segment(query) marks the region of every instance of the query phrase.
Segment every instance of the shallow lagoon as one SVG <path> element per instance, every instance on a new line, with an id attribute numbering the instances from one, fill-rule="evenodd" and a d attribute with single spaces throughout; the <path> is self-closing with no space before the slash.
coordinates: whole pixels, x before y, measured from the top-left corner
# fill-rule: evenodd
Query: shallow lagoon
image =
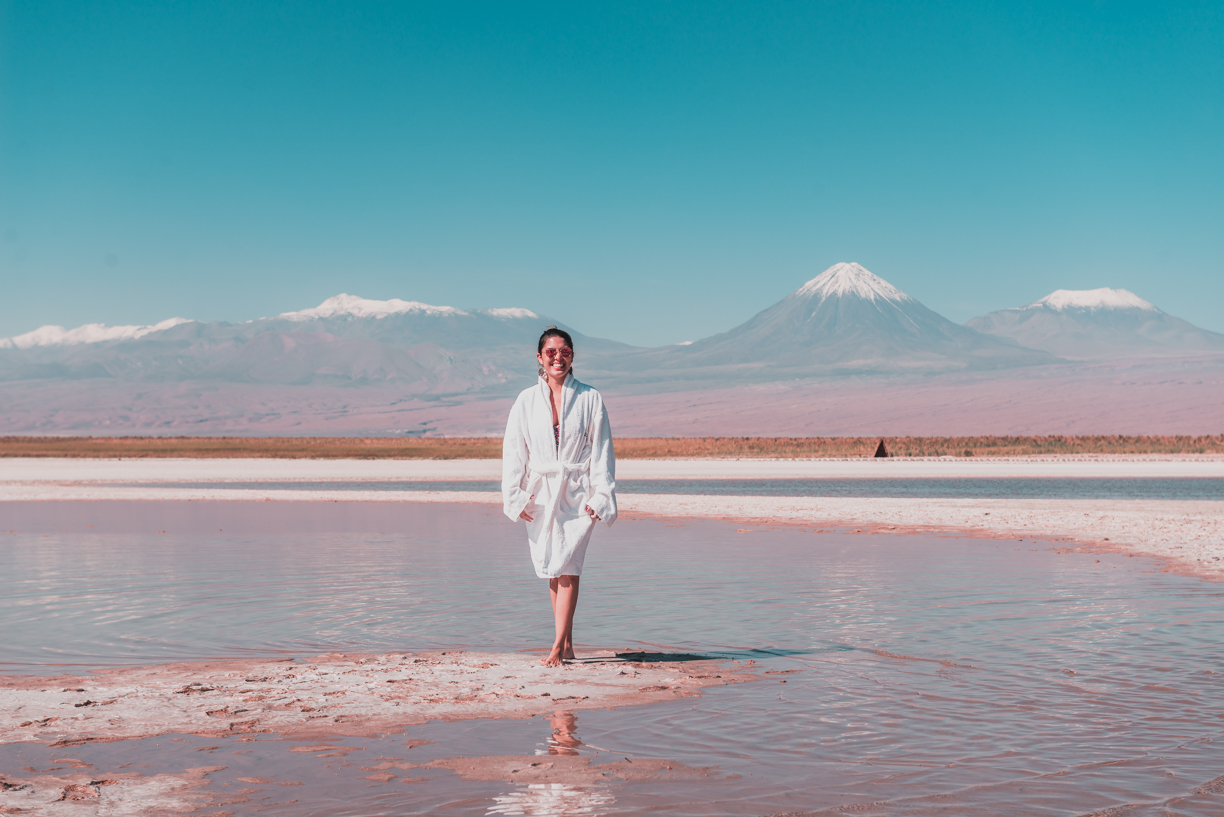
<path id="1" fill-rule="evenodd" d="M 1058 551 L 1063 543 L 741 527 L 733 523 L 627 519 L 597 534 L 588 559 L 577 626 L 579 644 L 723 656 L 762 668 L 760 681 L 704 691 L 700 699 L 539 719 L 434 723 L 383 739 L 338 741 L 356 750 L 342 758 L 288 752 L 288 743 L 264 737 L 253 743 L 170 737 L 71 749 L 71 756 L 106 770 L 127 762 L 147 772 L 222 764 L 215 789 L 253 789 L 227 808 L 240 814 L 629 813 L 652 807 L 676 814 L 763 814 L 851 807 L 866 814 L 1082 814 L 1130 805 L 1134 814 L 1224 814 L 1224 648 L 1224 596 L 1219 585 L 1157 571 L 1151 560 Z M 531 572 L 521 531 L 489 507 L 444 504 L 248 502 L 6 503 L 1 536 L 0 658 L 7 672 L 47 674 L 105 666 L 220 656 L 429 649 L 527 650 L 547 644 L 552 629 L 544 586 Z M 456 755 L 546 754 L 550 751 L 592 755 L 595 763 L 654 757 L 719 770 L 715 780 L 542 788 L 460 780 L 449 771 L 414 769 L 386 782 L 368 780 L 370 759 L 391 758 L 414 764 Z M 28 744 L 0 747 L 0 772 L 47 767 L 65 752 Z M 237 782 L 242 775 L 303 784 L 292 788 Z"/>
<path id="2" fill-rule="evenodd" d="M 1136 499 L 1199 500 L 1217 501 L 1224 498 L 1224 479 L 1213 477 L 1112 477 L 1106 478 L 1008 477 L 962 478 L 852 477 L 848 478 L 757 479 L 622 479 L 617 482 L 618 492 L 632 494 L 813 497 L 972 498 L 1033 499 L 1037 498 L 1124 500 Z M 487 480 L 383 480 L 337 481 L 297 480 L 293 481 L 118 483 L 123 487 L 226 488 L 232 490 L 270 491 L 279 490 L 371 491 L 500 491 L 500 482 Z"/>

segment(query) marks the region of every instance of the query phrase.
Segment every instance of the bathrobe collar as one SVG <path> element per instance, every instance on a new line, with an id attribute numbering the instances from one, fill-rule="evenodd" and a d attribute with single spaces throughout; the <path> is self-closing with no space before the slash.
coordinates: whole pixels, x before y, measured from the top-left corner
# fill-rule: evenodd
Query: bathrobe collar
<path id="1" fill-rule="evenodd" d="M 538 375 L 540 383 L 540 387 L 546 397 L 550 397 L 550 387 L 547 375 Z M 568 389 L 573 390 L 575 387 L 576 380 L 571 369 L 563 383 L 563 390 Z"/>

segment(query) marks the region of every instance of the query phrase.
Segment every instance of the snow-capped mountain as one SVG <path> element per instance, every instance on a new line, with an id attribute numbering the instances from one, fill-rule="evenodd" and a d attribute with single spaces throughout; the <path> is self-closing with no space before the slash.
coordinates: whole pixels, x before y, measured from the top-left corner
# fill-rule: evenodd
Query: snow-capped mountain
<path id="1" fill-rule="evenodd" d="M 319 306 L 298 311 L 281 313 L 277 318 L 300 321 L 337 317 L 382 318 L 389 315 L 409 313 L 440 314 L 460 314 L 462 310 L 447 306 L 435 306 L 418 302 L 404 301 L 399 299 L 373 300 L 342 293 L 325 300 Z"/>
<path id="2" fill-rule="evenodd" d="M 409 391 L 442 394 L 466 393 L 516 383 L 536 370 L 533 347 L 544 326 L 561 323 L 522 308 L 468 310 L 395 299 L 381 301 L 340 294 L 314 307 L 237 324 L 195 322 L 177 318 L 150 326 L 115 327 L 93 324 L 71 330 L 48 326 L 0 343 L 0 380 L 107 377 L 143 381 L 211 381 L 288 384 L 329 383 L 337 384 L 398 383 Z M 580 356 L 631 348 L 614 342 L 589 338 L 571 330 Z"/>
<path id="3" fill-rule="evenodd" d="M 1091 311 L 1101 309 L 1133 309 L 1151 311 L 1159 311 L 1151 303 L 1124 289 L 1099 288 L 1090 290 L 1067 290 L 1059 289 L 1031 304 L 1027 308 L 1043 307 L 1056 311 L 1063 311 L 1071 309 Z"/>
<path id="4" fill-rule="evenodd" d="M 538 320 L 540 316 L 530 310 L 519 308 L 501 308 L 467 311 L 448 306 L 436 306 L 424 303 L 397 299 L 381 300 L 371 300 L 343 293 L 327 299 L 317 307 L 279 314 L 278 319 L 298 321 L 339 317 L 362 318 L 383 318 L 393 315 L 411 314 L 460 316 L 483 315 L 498 318 L 517 318 Z"/>
<path id="5" fill-rule="evenodd" d="M 1005 367 L 1051 362 L 1051 356 L 952 323 L 857 263 L 837 263 L 795 290 L 784 299 L 736 328 L 682 347 L 669 347 L 658 360 L 662 369 L 672 371 L 699 368 L 709 372 L 728 367 L 726 374 L 777 379 L 824 373 L 926 371 Z"/>
<path id="6" fill-rule="evenodd" d="M 328 320 L 338 320 L 353 329 L 362 323 L 353 319 L 382 319 L 395 316 L 409 316 L 413 318 L 442 318 L 473 319 L 470 329 L 479 324 L 504 326 L 507 320 L 541 321 L 541 316 L 529 310 L 520 308 L 498 308 L 467 311 L 448 306 L 439 306 L 397 299 L 383 300 L 367 299 L 343 293 L 325 300 L 319 306 L 237 324 L 213 324 L 213 326 L 233 326 L 242 332 L 242 327 L 261 328 L 276 322 L 285 321 L 300 324 Z M 175 317 L 155 324 L 142 326 L 109 326 L 98 323 L 87 324 L 70 330 L 58 325 L 47 325 L 21 335 L 0 339 L 0 349 L 11 348 L 24 349 L 39 346 L 61 346 L 131 340 L 193 322 L 187 319 Z"/>
<path id="7" fill-rule="evenodd" d="M 1204 330 L 1162 311 L 1146 300 L 1125 289 L 1100 288 L 1091 290 L 1058 290 L 1026 306 L 998 311 L 970 320 L 966 325 L 989 334 L 1010 339 L 1029 347 L 1044 350 L 1063 357 L 1082 359 L 1111 359 L 1224 352 L 1224 335 Z"/>
<path id="8" fill-rule="evenodd" d="M 855 262 L 846 263 L 842 262 L 834 265 L 800 287 L 789 296 L 795 300 L 838 298 L 851 296 L 870 301 L 892 301 L 898 303 L 915 302 L 911 297 Z"/>
<path id="9" fill-rule="evenodd" d="M 471 310 L 394 299 L 382 301 L 341 294 L 328 299 L 318 306 L 251 322 L 250 327 L 257 331 L 272 329 L 284 331 L 323 331 L 338 337 L 367 339 L 403 348 L 424 344 L 433 344 L 444 348 L 476 352 L 482 357 L 498 357 L 500 350 L 521 359 L 525 348 L 533 346 L 543 328 L 551 324 L 560 325 L 557 321 L 523 308 L 502 308 Z M 627 348 L 622 344 L 576 335 L 575 342 L 584 354 L 606 347 Z M 528 354 L 522 368 L 535 369 L 534 357 Z"/>
<path id="10" fill-rule="evenodd" d="M 183 318 L 171 318 L 152 325 L 142 326 L 127 325 L 121 326 L 108 326 L 98 323 L 88 324 L 69 330 L 57 325 L 47 325 L 26 333 L 9 338 L 0 339 L 0 349 L 11 348 L 23 349 L 41 346 L 62 346 L 103 342 L 108 341 L 134 339 L 190 322 Z"/>

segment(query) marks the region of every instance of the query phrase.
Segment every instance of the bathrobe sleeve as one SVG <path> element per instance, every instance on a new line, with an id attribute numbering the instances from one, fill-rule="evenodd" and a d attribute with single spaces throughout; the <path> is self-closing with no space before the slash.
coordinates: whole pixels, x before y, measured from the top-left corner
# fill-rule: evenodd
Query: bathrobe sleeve
<path id="1" fill-rule="evenodd" d="M 600 395 L 596 391 L 593 396 L 592 419 L 589 428 L 591 449 L 590 462 L 590 480 L 591 494 L 587 504 L 609 528 L 617 519 L 617 506 L 615 494 L 615 458 L 610 425 L 607 412 Z"/>
<path id="2" fill-rule="evenodd" d="M 511 410 L 503 443 L 502 468 L 502 489 L 504 514 L 514 521 L 518 521 L 521 514 L 532 499 L 527 492 L 522 489 L 529 462 L 529 440 L 527 427 L 528 419 L 524 400 L 520 395 Z"/>

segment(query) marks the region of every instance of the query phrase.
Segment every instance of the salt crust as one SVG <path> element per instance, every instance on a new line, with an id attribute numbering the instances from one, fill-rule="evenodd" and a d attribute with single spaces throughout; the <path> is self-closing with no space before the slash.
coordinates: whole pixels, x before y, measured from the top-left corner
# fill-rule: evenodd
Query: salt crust
<path id="1" fill-rule="evenodd" d="M 321 655 L 303 662 L 295 659 L 249 659 L 188 662 L 98 671 L 95 675 L 46 677 L 0 676 L 0 743 L 39 742 L 57 747 L 140 738 L 173 733 L 217 737 L 264 733 L 309 740 L 400 733 L 406 726 L 430 721 L 533 716 L 547 712 L 642 704 L 693 696 L 703 687 L 733 683 L 753 677 L 749 666 L 710 660 L 642 662 L 608 652 L 588 654 L 559 668 L 544 668 L 533 655 L 451 652 Z"/>
<path id="2" fill-rule="evenodd" d="M 218 805 L 218 799 L 201 790 L 209 784 L 205 775 L 225 769 L 225 766 L 189 768 L 181 774 L 162 774 L 147 776 L 137 773 L 88 774 L 83 771 L 67 774 L 35 774 L 29 777 L 16 777 L 0 773 L 0 814 L 24 814 L 45 817 L 78 816 L 86 814 L 125 815 L 161 815 L 191 813 L 207 805 Z M 88 763 L 70 762 L 73 767 L 82 770 L 91 768 Z"/>
<path id="3" fill-rule="evenodd" d="M 342 737 L 393 734 L 428 720 L 535 716 L 542 713 L 639 704 L 695 696 L 702 687 L 740 682 L 755 677 L 752 664 L 709 660 L 635 661 L 633 654 L 594 653 L 555 670 L 542 667 L 534 655 L 452 652 L 322 655 L 305 661 L 256 659 L 191 662 L 104 671 L 88 676 L 29 677 L 0 675 L 0 743 L 39 742 L 65 750 L 90 742 L 112 742 L 174 733 L 250 740 L 253 734 L 271 733 L 294 742 L 287 751 L 309 753 L 321 758 L 344 756 L 352 747 L 321 742 Z M 0 771 L 0 812 L 44 815 L 107 814 L 182 814 L 247 801 L 246 794 L 257 789 L 209 790 L 208 774 L 225 770 L 223 766 L 189 768 L 180 774 L 98 773 L 90 764 L 70 758 L 55 758 L 55 767 L 20 776 Z M 645 758 L 592 765 L 590 756 L 444 758 L 428 762 L 428 768 L 448 769 L 469 780 L 504 780 L 526 784 L 568 784 L 705 778 L 717 776 L 716 770 Z M 421 769 L 421 764 L 392 761 L 361 768 L 374 772 L 365 779 L 384 783 L 397 777 L 387 769 Z M 253 784 L 277 783 L 266 778 L 240 777 L 236 780 Z"/>
<path id="4" fill-rule="evenodd" d="M 985 457 L 800 459 L 622 459 L 616 464 L 619 479 L 716 479 L 899 478 L 1174 477 L 1224 477 L 1224 457 L 1208 455 L 1100 455 L 1092 456 L 989 458 Z M 170 459 L 0 458 L 0 500 L 7 499 L 7 484 L 37 482 L 150 482 L 267 481 L 500 480 L 501 460 L 378 460 L 239 458 Z"/>

